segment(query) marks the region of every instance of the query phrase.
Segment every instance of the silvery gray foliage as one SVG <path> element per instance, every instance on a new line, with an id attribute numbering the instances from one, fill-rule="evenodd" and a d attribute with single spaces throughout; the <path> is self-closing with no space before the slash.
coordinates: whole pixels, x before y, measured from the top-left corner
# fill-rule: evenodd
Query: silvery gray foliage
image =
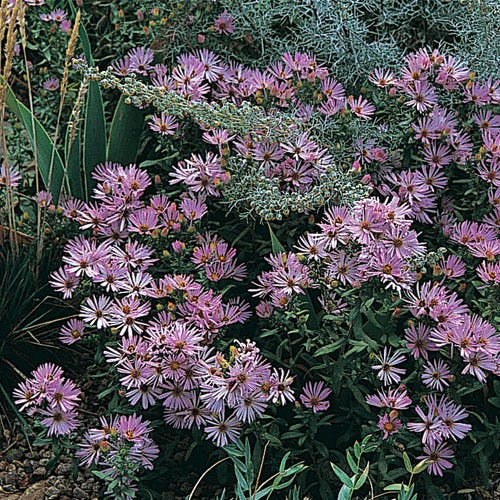
<path id="1" fill-rule="evenodd" d="M 292 50 L 313 53 L 320 62 L 327 63 L 335 77 L 349 87 L 357 86 L 363 83 L 370 71 L 377 67 L 396 67 L 404 55 L 421 47 L 437 48 L 455 54 L 485 75 L 499 76 L 500 37 L 498 37 L 500 4 L 497 0 L 345 0 L 219 0 L 219 4 L 235 16 L 235 39 L 250 33 L 256 46 L 260 47 L 262 66 L 276 59 L 284 52 Z"/>
<path id="2" fill-rule="evenodd" d="M 272 141 L 280 142 L 294 139 L 303 130 L 314 131 L 310 124 L 305 126 L 300 119 L 284 112 L 266 114 L 260 107 L 244 102 L 239 106 L 228 101 L 214 102 L 192 101 L 182 97 L 173 91 L 169 91 L 143 83 L 133 75 L 121 78 L 114 75 L 111 67 L 104 71 L 89 66 L 82 60 L 74 59 L 74 65 L 83 75 L 86 80 L 97 81 L 104 89 L 116 89 L 126 96 L 126 103 L 143 107 L 148 104 L 160 111 L 181 119 L 189 116 L 197 123 L 206 127 L 222 128 L 233 134 L 267 137 Z M 334 203 L 343 203 L 349 205 L 368 195 L 369 189 L 360 183 L 347 165 L 341 166 L 332 161 L 315 185 L 308 192 L 283 192 L 277 179 L 271 179 L 264 175 L 263 169 L 238 156 L 228 159 L 228 166 L 233 180 L 223 189 L 224 201 L 232 209 L 237 209 L 243 217 L 255 217 L 265 220 L 280 220 L 294 212 L 307 213 L 315 208 Z M 321 133 L 311 135 L 321 139 Z"/>

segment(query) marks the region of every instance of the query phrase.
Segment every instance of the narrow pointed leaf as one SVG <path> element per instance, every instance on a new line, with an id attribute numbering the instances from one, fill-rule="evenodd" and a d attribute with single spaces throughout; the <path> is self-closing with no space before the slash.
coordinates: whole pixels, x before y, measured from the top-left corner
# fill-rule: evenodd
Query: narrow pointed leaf
<path id="1" fill-rule="evenodd" d="M 345 485 L 349 488 L 352 489 L 354 485 L 352 479 L 341 469 L 337 466 L 331 462 L 331 466 L 334 472 L 337 476 L 342 482 Z"/>
<path id="2" fill-rule="evenodd" d="M 368 476 L 369 469 L 370 463 L 368 462 L 360 477 L 356 480 L 356 482 L 354 486 L 354 490 L 356 490 L 362 487 L 366 480 Z"/>
<path id="3" fill-rule="evenodd" d="M 76 132 L 74 139 L 70 145 L 70 132 L 68 128 L 66 133 L 65 142 L 65 149 L 66 169 L 67 175 L 66 180 L 69 194 L 80 199 L 85 199 L 81 168 L 81 135 L 80 130 Z"/>
<path id="4" fill-rule="evenodd" d="M 140 139 L 144 124 L 144 111 L 139 109 L 133 105 L 125 103 L 126 96 L 122 95 L 116 107 L 110 130 L 109 139 L 107 149 L 107 161 L 115 162 L 123 164 L 135 163 L 140 143 Z"/>
<path id="5" fill-rule="evenodd" d="M 270 235 L 271 241 L 272 250 L 274 254 L 279 254 L 277 253 L 285 252 L 285 249 L 274 233 L 269 223 L 267 223 Z"/>
<path id="6" fill-rule="evenodd" d="M 58 152 L 54 150 L 54 158 L 52 168 L 52 173 L 50 167 L 54 146 L 53 142 L 47 132 L 38 120 L 33 115 L 34 131 L 32 123 L 32 114 L 30 110 L 17 99 L 9 85 L 6 85 L 6 105 L 11 112 L 15 114 L 26 130 L 33 150 L 36 143 L 36 154 L 39 171 L 45 188 L 51 192 L 55 204 L 58 203 L 59 198 L 65 174 L 64 169 L 64 165 Z"/>
<path id="7" fill-rule="evenodd" d="M 98 83 L 94 81 L 89 81 L 85 111 L 85 117 L 83 129 L 83 157 L 84 177 L 85 199 L 89 198 L 94 182 L 92 178 L 92 173 L 95 166 L 106 161 L 106 127 L 103 101 L 101 91 Z M 79 30 L 79 36 L 87 63 L 92 67 L 94 63 L 89 38 L 83 23 L 80 23 Z M 77 11 L 73 1 L 71 0 L 70 6 L 73 16 Z"/>
<path id="8" fill-rule="evenodd" d="M 106 133 L 103 103 L 100 89 L 97 82 L 89 82 L 89 87 L 87 97 L 84 130 L 83 153 L 83 161 L 85 174 L 86 196 L 88 199 L 94 185 L 94 181 L 92 175 L 95 166 L 106 161 Z"/>
<path id="9" fill-rule="evenodd" d="M 407 453 L 405 452 L 403 452 L 403 458 L 406 470 L 410 473 L 412 473 L 413 469 L 413 467 L 411 463 L 411 461 Z"/>

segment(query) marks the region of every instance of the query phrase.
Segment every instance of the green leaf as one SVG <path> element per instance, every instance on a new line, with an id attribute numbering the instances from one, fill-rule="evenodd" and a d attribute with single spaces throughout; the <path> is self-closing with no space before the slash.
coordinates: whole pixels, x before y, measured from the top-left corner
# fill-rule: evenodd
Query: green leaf
<path id="1" fill-rule="evenodd" d="M 12 113 L 14 113 L 26 130 L 32 147 L 34 152 L 36 144 L 36 154 L 39 171 L 43 182 L 46 189 L 52 193 L 54 204 L 58 203 L 65 174 L 63 163 L 59 154 L 54 148 L 53 142 L 42 125 L 26 106 L 19 101 L 8 84 L 6 84 L 6 105 Z M 52 155 L 54 156 L 51 170 Z"/>
<path id="2" fill-rule="evenodd" d="M 361 447 L 358 441 L 356 441 L 353 446 L 354 453 L 357 460 L 358 458 L 358 461 L 362 453 Z"/>
<path id="3" fill-rule="evenodd" d="M 358 470 L 358 466 L 355 461 L 350 452 L 351 451 L 347 451 L 346 456 L 348 464 L 354 474 L 357 474 Z"/>
<path id="4" fill-rule="evenodd" d="M 357 490 L 362 487 L 366 480 L 368 476 L 369 471 L 370 463 L 368 462 L 360 477 L 357 480 L 354 486 L 354 490 Z"/>
<path id="5" fill-rule="evenodd" d="M 101 92 L 97 82 L 91 81 L 89 87 L 87 97 L 84 128 L 83 151 L 83 160 L 85 176 L 85 184 L 86 198 L 89 199 L 94 183 L 92 177 L 92 173 L 96 165 L 105 162 L 106 158 L 106 130 L 103 104 Z"/>
<path id="6" fill-rule="evenodd" d="M 100 479 L 107 480 L 111 479 L 112 476 L 108 473 L 106 473 L 96 470 L 91 470 L 92 474 L 93 474 Z"/>
<path id="7" fill-rule="evenodd" d="M 66 180 L 69 193 L 73 196 L 81 199 L 85 199 L 81 171 L 81 134 L 79 130 L 75 132 L 74 141 L 70 144 L 70 131 L 68 126 L 65 139 L 65 155 L 67 176 Z"/>
<path id="8" fill-rule="evenodd" d="M 345 339 L 344 338 L 340 338 L 334 342 L 320 348 L 314 353 L 313 357 L 318 357 L 322 355 L 328 354 L 337 350 L 345 343 Z"/>
<path id="9" fill-rule="evenodd" d="M 112 393 L 117 390 L 117 386 L 113 385 L 113 386 L 107 388 L 98 394 L 97 398 L 99 399 L 103 399 L 106 396 Z"/>
<path id="10" fill-rule="evenodd" d="M 105 162 L 106 158 L 106 127 L 103 102 L 100 88 L 98 82 L 94 81 L 90 81 L 88 87 L 85 112 L 83 143 L 83 162 L 85 178 L 85 190 L 86 200 L 90 197 L 91 190 L 93 185 L 93 180 L 91 176 L 93 170 L 96 165 Z M 89 38 L 83 23 L 80 23 L 79 30 L 79 36 L 87 63 L 92 67 L 94 64 Z M 73 1 L 71 0 L 69 5 L 74 16 L 76 13 L 76 8 Z"/>
<path id="11" fill-rule="evenodd" d="M 337 476 L 342 482 L 345 485 L 352 489 L 354 485 L 353 482 L 349 476 L 341 469 L 337 466 L 331 462 L 331 466 L 334 472 Z"/>
<path id="12" fill-rule="evenodd" d="M 414 474 L 418 474 L 426 470 L 429 465 L 429 463 L 427 459 L 423 459 L 425 460 L 422 460 L 417 464 L 413 467 L 412 473 Z"/>
<path id="13" fill-rule="evenodd" d="M 348 500 L 352 497 L 351 496 L 352 489 L 347 486 L 348 485 L 343 485 L 338 494 L 337 499 L 338 500 Z"/>
<path id="14" fill-rule="evenodd" d="M 279 470 L 281 473 L 285 471 L 287 461 L 290 456 L 291 452 L 287 452 L 283 457 L 280 463 Z"/>
<path id="15" fill-rule="evenodd" d="M 272 250 L 274 254 L 282 253 L 287 251 L 285 249 L 278 239 L 272 229 L 268 221 L 267 223 L 269 230 L 271 241 Z"/>
<path id="16" fill-rule="evenodd" d="M 413 467 L 411 463 L 411 461 L 407 453 L 405 452 L 403 452 L 403 458 L 405 467 L 408 472 L 411 473 L 413 472 Z"/>
<path id="17" fill-rule="evenodd" d="M 399 492 L 403 489 L 409 488 L 407 486 L 402 483 L 395 483 L 384 487 L 384 491 L 393 492 Z"/>
<path id="18" fill-rule="evenodd" d="M 249 486 L 247 482 L 243 476 L 239 468 L 235 467 L 234 470 L 237 479 L 238 485 L 240 485 L 244 490 L 248 491 L 249 490 Z"/>
<path id="19" fill-rule="evenodd" d="M 139 109 L 131 104 L 125 104 L 126 97 L 123 94 L 120 98 L 115 110 L 110 130 L 107 148 L 107 161 L 116 162 L 126 165 L 131 163 L 135 163 L 140 143 L 140 139 L 144 124 L 144 111 Z"/>

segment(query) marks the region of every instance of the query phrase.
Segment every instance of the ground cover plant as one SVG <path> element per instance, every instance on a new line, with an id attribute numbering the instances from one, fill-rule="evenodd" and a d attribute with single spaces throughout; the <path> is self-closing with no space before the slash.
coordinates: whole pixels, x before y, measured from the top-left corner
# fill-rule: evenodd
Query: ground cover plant
<path id="1" fill-rule="evenodd" d="M 6 427 L 21 421 L 27 441 L 52 451 L 46 474 L 68 459 L 74 480 L 85 471 L 97 478 L 101 498 L 200 498 L 237 499 L 460 498 L 493 495 L 499 454 L 500 292 L 500 135 L 498 55 L 498 7 L 495 2 L 332 2 L 250 1 L 123 2 L 52 0 L 3 0 L 0 15 L 2 163 L 0 173 L 1 305 L 2 408 Z M 180 492 L 173 472 L 194 468 L 196 479 Z"/>

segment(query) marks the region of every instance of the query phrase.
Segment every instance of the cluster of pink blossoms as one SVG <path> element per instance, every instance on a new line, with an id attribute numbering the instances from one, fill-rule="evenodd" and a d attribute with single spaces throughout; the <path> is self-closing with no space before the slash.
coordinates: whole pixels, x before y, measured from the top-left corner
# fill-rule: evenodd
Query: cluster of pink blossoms
<path id="1" fill-rule="evenodd" d="M 56 9 L 48 13 L 44 13 L 40 15 L 40 20 L 47 22 L 52 22 L 59 26 L 64 33 L 68 33 L 72 28 L 72 24 L 71 20 L 67 19 L 67 14 L 65 10 L 61 9 Z"/>
<path id="2" fill-rule="evenodd" d="M 41 419 L 40 423 L 47 428 L 47 434 L 57 436 L 68 435 L 79 426 L 77 409 L 81 392 L 71 380 L 65 377 L 62 369 L 50 363 L 45 363 L 31 373 L 31 377 L 20 383 L 13 393 L 14 401 L 19 407 L 21 411 L 25 411 L 29 415 Z"/>
<path id="3" fill-rule="evenodd" d="M 431 390 L 443 392 L 455 377 L 451 372 L 450 365 L 440 358 L 430 359 L 429 354 L 438 352 L 451 359 L 458 353 L 465 364 L 461 374 L 470 373 L 483 383 L 487 372 L 500 373 L 500 337 L 493 326 L 470 311 L 462 299 L 443 284 L 428 282 L 420 283 L 415 262 L 425 254 L 426 248 L 418 239 L 418 234 L 412 229 L 411 208 L 396 197 L 384 202 L 371 198 L 357 203 L 353 208 L 333 207 L 327 210 L 320 225 L 321 232 L 307 234 L 299 240 L 296 253 L 281 253 L 265 259 L 273 268 L 260 274 L 251 292 L 263 299 L 256 307 L 257 314 L 266 319 L 275 311 L 292 307 L 293 299 L 305 295 L 307 289 L 320 287 L 322 295 L 321 302 L 331 315 L 349 306 L 340 300 L 336 294 L 352 287 L 358 288 L 368 281 L 378 280 L 382 286 L 395 290 L 401 295 L 409 311 L 419 321 L 410 325 L 405 331 L 406 345 L 415 359 L 423 358 L 426 362 L 421 371 L 421 382 Z M 445 442 L 448 438 L 461 440 L 470 429 L 470 425 L 459 422 L 468 416 L 463 408 L 445 397 L 429 396 L 429 410 L 426 414 L 430 419 L 433 433 L 423 439 L 424 450 L 430 463 L 429 472 L 442 475 L 442 471 L 452 466 L 448 459 L 454 455 Z M 407 410 L 412 403 L 405 388 L 390 389 L 367 398 L 368 404 L 391 409 L 390 413 L 381 415 L 378 424 L 386 438 L 404 427 L 397 410 Z M 386 347 L 376 358 L 378 362 L 372 366 L 380 380 L 387 386 L 400 383 L 407 370 L 402 365 L 407 362 L 406 354 Z M 438 266 L 448 278 L 461 276 L 458 266 L 451 272 L 454 261 L 449 257 L 439 261 Z M 418 423 L 407 423 L 408 429 L 418 433 L 424 428 Z M 417 406 L 417 414 L 422 417 L 423 411 Z"/>
<path id="4" fill-rule="evenodd" d="M 151 181 L 145 172 L 133 165 L 104 164 L 97 167 L 94 176 L 98 182 L 94 192 L 94 201 L 87 204 L 74 200 L 62 201 L 62 207 L 66 216 L 76 221 L 89 236 L 81 235 L 67 243 L 63 258 L 64 265 L 51 275 L 51 285 L 68 299 L 83 293 L 78 319 L 72 319 L 61 329 L 61 340 L 67 344 L 79 341 L 86 331 L 111 329 L 119 335 L 118 341 L 104 349 L 106 360 L 115 366 L 124 395 L 132 405 L 140 405 L 144 410 L 161 401 L 166 422 L 178 428 L 202 427 L 220 447 L 237 438 L 242 423 L 251 422 L 262 415 L 270 402 L 282 404 L 294 400 L 291 386 L 293 379 L 289 374 L 272 368 L 262 357 L 254 343 L 236 343 L 228 360 L 210 347 L 219 332 L 228 325 L 245 322 L 250 316 L 248 305 L 238 298 L 225 300 L 205 284 L 226 279 L 242 280 L 246 275 L 245 266 L 236 263 L 236 251 L 221 239 L 209 233 L 200 234 L 195 227 L 207 210 L 203 198 L 185 197 L 177 204 L 163 195 L 152 195 L 146 203 L 142 198 Z M 184 268 L 191 266 L 194 274 L 165 274 L 164 263 L 165 253 L 184 259 Z"/>
<path id="5" fill-rule="evenodd" d="M 498 234 L 500 222 L 500 115 L 494 110 L 500 102 L 500 82 L 489 78 L 483 84 L 475 80 L 464 64 L 450 56 L 442 55 L 435 51 L 430 54 L 423 50 L 408 56 L 399 79 L 390 72 L 376 71 L 370 78 L 375 85 L 388 89 L 390 95 L 401 95 L 405 104 L 415 109 L 417 113 L 411 125 L 415 151 L 422 160 L 422 166 L 414 169 L 403 169 L 398 157 L 390 156 L 383 147 L 376 147 L 373 141 L 357 143 L 357 161 L 370 172 L 369 176 L 376 190 L 383 196 L 396 196 L 411 207 L 410 217 L 419 222 L 439 225 L 446 237 L 466 250 L 466 254 L 481 260 L 476 266 L 476 275 L 487 285 L 500 284 L 500 265 L 497 258 L 500 254 L 500 238 Z M 448 193 L 450 169 L 455 165 L 485 181 L 488 187 L 488 211 L 480 221 L 459 220 L 454 210 L 455 199 Z M 453 256 L 440 268 L 447 277 L 458 277 L 465 274 L 466 266 L 459 256 Z M 455 96 L 463 101 L 461 105 L 467 113 L 462 119 L 455 111 L 440 104 L 440 98 L 449 105 L 449 99 Z"/>
<path id="6" fill-rule="evenodd" d="M 178 63 L 170 72 L 164 64 L 153 64 L 154 54 L 151 49 L 138 48 L 112 65 L 116 75 L 134 73 L 149 77 L 153 85 L 167 90 L 174 91 L 183 97 L 195 101 L 217 102 L 228 100 L 238 105 L 247 100 L 265 108 L 292 109 L 302 121 L 306 121 L 315 113 L 330 117 L 348 110 L 358 118 L 369 119 L 374 112 L 375 107 L 362 97 L 346 96 L 343 86 L 331 77 L 326 67 L 319 64 L 313 56 L 301 53 L 284 54 L 281 61 L 271 65 L 263 71 L 246 68 L 238 64 L 227 64 L 217 55 L 205 49 L 178 57 Z M 256 134 L 252 136 L 229 135 L 227 131 L 221 128 L 205 130 L 202 140 L 217 147 L 217 153 L 209 152 L 204 156 L 194 154 L 188 159 L 181 161 L 174 169 L 172 183 L 183 182 L 190 191 L 216 196 L 220 195 L 220 188 L 229 181 L 229 174 L 225 168 L 227 154 L 231 151 L 247 162 L 251 161 L 266 178 L 277 180 L 281 190 L 305 193 L 313 186 L 333 163 L 332 156 L 305 132 L 288 141 L 278 142 Z M 174 117 L 161 113 L 153 115 L 150 121 L 150 128 L 162 135 L 174 135 L 179 126 Z M 140 50 L 142 64 L 138 70 L 134 56 Z"/>
<path id="7" fill-rule="evenodd" d="M 109 419 L 105 417 L 100 418 L 101 427 L 88 430 L 84 435 L 84 439 L 76 453 L 81 465 L 92 466 L 98 466 L 101 473 L 107 476 L 109 483 L 121 482 L 120 487 L 130 492 L 137 490 L 130 475 L 123 474 L 124 471 L 117 467 L 117 463 L 122 463 L 126 459 L 128 467 L 127 472 L 130 472 L 131 465 L 134 469 L 142 466 L 147 469 L 153 469 L 153 461 L 159 456 L 159 449 L 150 436 L 152 431 L 149 420 L 143 421 L 141 416 L 134 414 L 129 416 L 116 416 Z M 105 494 L 113 495 L 113 490 L 108 490 Z"/>
<path id="8" fill-rule="evenodd" d="M 317 287 L 321 284 L 332 292 L 338 285 L 359 287 L 362 283 L 377 278 L 386 287 L 399 291 L 411 289 L 416 281 L 416 273 L 410 260 L 425 253 L 425 246 L 419 242 L 417 233 L 409 227 L 412 221 L 407 217 L 410 209 L 407 205 L 398 203 L 399 199 L 383 202 L 370 198 L 357 203 L 352 209 L 340 206 L 328 209 L 320 226 L 321 232 L 307 234 L 301 237 L 297 246 L 297 253 L 281 254 L 266 259 L 271 265 L 273 270 L 261 274 L 257 279 L 256 288 L 251 290 L 256 297 L 266 298 L 257 307 L 258 315 L 265 317 L 269 316 L 275 308 L 286 308 L 294 294 L 304 294 L 306 288 Z M 320 263 L 324 265 L 321 275 L 315 280 L 312 276 L 312 266 Z M 306 258 L 308 263 L 301 262 L 301 258 Z"/>

